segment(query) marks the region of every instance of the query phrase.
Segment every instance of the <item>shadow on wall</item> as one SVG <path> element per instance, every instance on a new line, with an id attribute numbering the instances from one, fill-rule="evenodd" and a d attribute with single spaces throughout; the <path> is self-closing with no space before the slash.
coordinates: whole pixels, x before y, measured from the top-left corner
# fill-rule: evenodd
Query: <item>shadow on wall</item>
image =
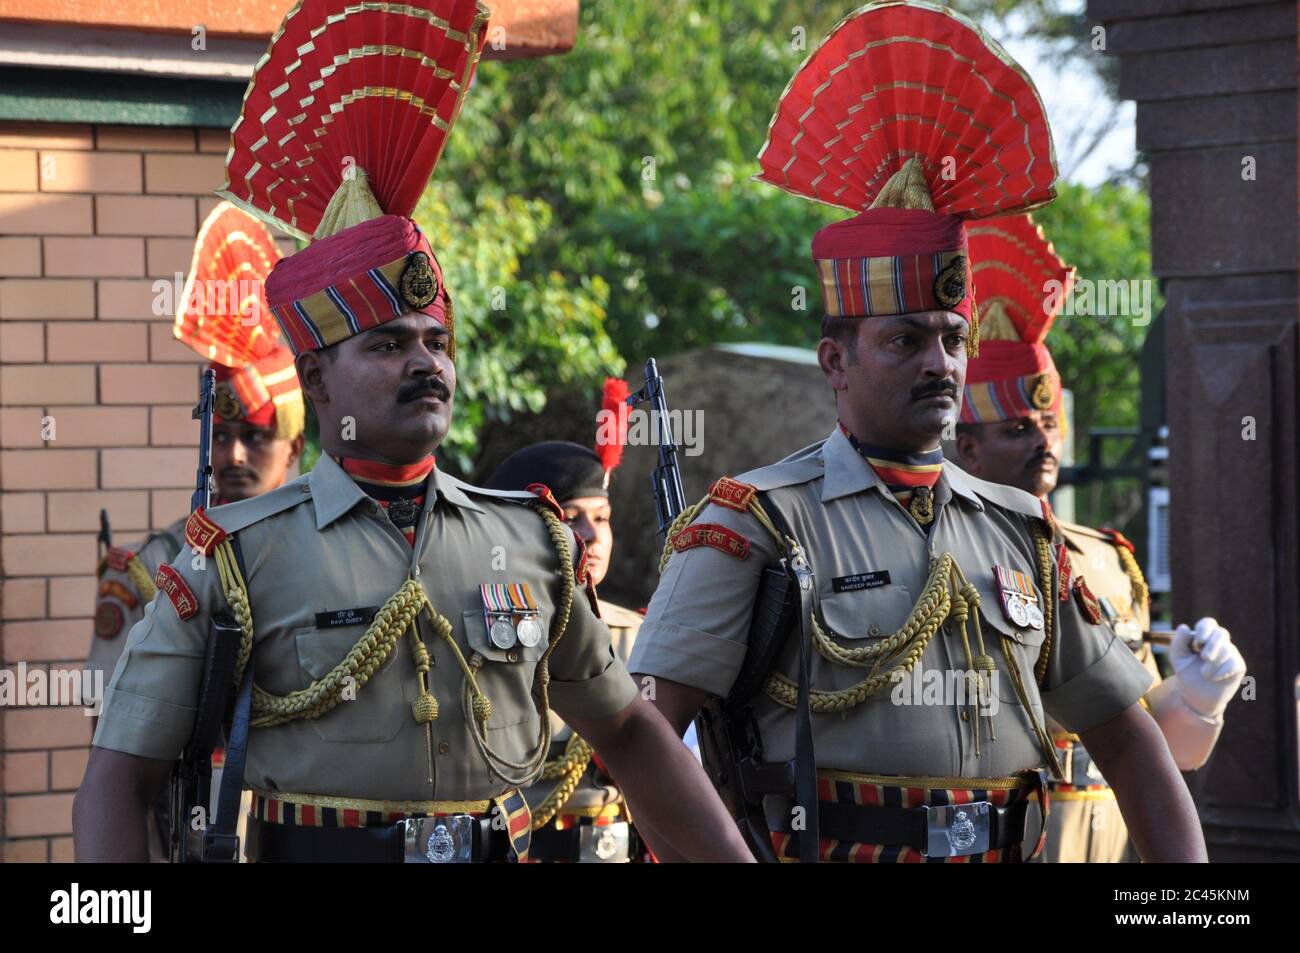
<path id="1" fill-rule="evenodd" d="M 765 345 L 726 345 L 671 356 L 658 362 L 675 428 L 687 504 L 700 500 L 715 479 L 763 466 L 827 437 L 837 422 L 831 392 L 811 350 Z M 646 605 L 657 583 L 660 548 L 649 476 L 657 463 L 656 444 L 629 445 L 611 486 L 615 544 L 611 569 L 600 590 L 603 597 L 635 609 Z M 545 440 L 565 440 L 594 445 L 599 395 L 568 391 L 552 394 L 542 414 L 518 416 L 510 422 L 496 422 L 484 428 L 479 461 L 470 481 L 482 482 L 502 460 L 517 448 Z M 627 381 L 633 392 L 643 386 L 641 362 Z M 658 431 L 646 420 L 640 431 L 652 436 Z M 635 440 L 636 422 L 632 421 L 631 436 Z M 677 411 L 692 417 L 685 422 Z"/>

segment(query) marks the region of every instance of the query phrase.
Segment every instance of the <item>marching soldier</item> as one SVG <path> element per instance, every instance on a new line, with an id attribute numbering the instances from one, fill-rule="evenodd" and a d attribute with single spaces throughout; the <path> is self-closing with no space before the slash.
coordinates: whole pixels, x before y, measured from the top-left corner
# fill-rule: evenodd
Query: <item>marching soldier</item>
<path id="1" fill-rule="evenodd" d="M 969 229 L 972 270 L 982 299 L 981 355 L 969 363 L 956 442 L 957 460 L 968 473 L 996 483 L 1017 487 L 1045 501 L 1056 486 L 1064 432 L 1061 380 L 1044 340 L 1071 283 L 1072 274 L 1028 215 L 984 222 Z M 1102 616 L 1158 683 L 1141 701 L 1160 726 L 1179 769 L 1192 771 L 1205 763 L 1222 728 L 1224 710 L 1245 672 L 1245 663 L 1227 632 L 1211 618 L 1201 619 L 1194 628 L 1178 626 L 1170 653 L 1176 674 L 1162 683 L 1152 650 L 1149 592 L 1130 542 L 1115 529 L 1094 529 L 1058 520 L 1056 546 L 1075 575 L 1094 593 Z M 1113 792 L 1075 734 L 1052 722 L 1050 728 L 1066 778 L 1051 783 L 1052 810 L 1045 862 L 1118 862 L 1131 858 L 1127 831 Z"/>
<path id="2" fill-rule="evenodd" d="M 293 352 L 278 343 L 279 329 L 265 307 L 261 286 L 280 254 L 264 226 L 228 203 L 220 203 L 206 219 L 196 241 L 195 252 L 174 325 L 174 335 L 209 360 L 218 382 L 212 442 L 213 471 L 219 502 L 234 502 L 264 493 L 282 485 L 299 460 L 303 449 L 304 405 L 293 362 Z M 154 581 L 159 568 L 182 551 L 186 516 L 133 547 L 111 547 L 99 563 L 97 602 L 87 668 L 109 678 L 123 649 L 126 634 L 139 621 L 156 593 Z M 253 301 L 241 309 L 225 292 L 242 281 Z M 207 290 L 220 283 L 223 306 Z"/>
<path id="3" fill-rule="evenodd" d="M 235 732 L 251 723 L 243 778 L 254 791 L 247 850 L 251 860 L 468 862 L 528 857 L 530 818 L 518 789 L 535 781 L 549 749 L 551 706 L 600 753 L 669 846 L 699 860 L 741 860 L 749 856 L 695 760 L 632 682 L 582 591 L 586 580 L 554 498 L 474 488 L 437 470 L 431 453 L 449 431 L 455 388 L 455 321 L 450 294 L 429 241 L 409 216 L 434 166 L 482 48 L 487 14 L 475 0 L 427 0 L 407 6 L 345 10 L 340 0 L 295 7 L 254 75 L 231 140 L 226 189 L 247 206 L 316 241 L 278 264 L 267 284 L 267 300 L 297 355 L 296 369 L 320 421 L 323 456 L 311 473 L 261 497 L 192 514 L 185 539 L 204 559 L 183 555 L 160 571 L 160 594 L 131 634 L 108 694 L 74 815 L 78 858 L 143 858 L 144 833 L 133 822 L 142 792 L 155 791 L 192 730 L 210 621 L 227 611 L 239 630 Z M 393 72 L 383 52 L 337 68 L 328 36 L 335 30 L 351 44 L 385 52 L 392 35 L 408 37 L 410 68 Z M 264 105 L 272 100 L 306 112 L 294 117 Z M 405 143 L 401 162 L 390 162 L 392 141 Z M 330 109 L 346 94 L 349 109 Z"/>
<path id="4" fill-rule="evenodd" d="M 856 217 L 821 230 L 812 241 L 826 306 L 818 357 L 836 401 L 840 425 L 829 437 L 771 466 L 719 481 L 674 523 L 661 578 L 628 667 L 653 688 L 655 702 L 679 732 L 699 712 L 705 760 L 757 855 L 771 859 L 874 861 L 1018 861 L 1040 838 L 1028 802 L 1045 804 L 1040 770 L 1061 773 L 1043 711 L 1081 735 L 1114 784 L 1135 840 L 1147 860 L 1204 860 L 1205 850 L 1193 804 L 1156 725 L 1138 704 L 1151 678 L 1106 627 L 1094 622 L 1092 596 L 1059 573 L 1051 548 L 1051 511 L 1022 491 L 976 479 L 945 463 L 938 448 L 945 421 L 956 419 L 968 353 L 977 353 L 979 334 L 967 260 L 965 220 L 1018 211 L 1050 201 L 1056 174 L 1047 122 L 1036 92 L 1005 51 L 965 19 L 942 8 L 909 2 L 869 5 L 845 18 L 806 61 L 784 92 L 759 159 L 762 179 L 808 197 L 860 210 Z M 793 597 L 769 603 L 784 578 Z M 791 607 L 792 624 L 769 624 Z"/>
<path id="5" fill-rule="evenodd" d="M 639 848 L 621 792 L 591 753 L 591 748 L 552 712 L 552 748 L 541 781 L 524 791 L 534 817 L 533 858 L 540 861 L 619 862 L 640 859 L 644 852 Z M 626 435 L 616 432 L 609 441 L 598 440 L 595 451 L 575 443 L 555 441 L 536 444 L 512 453 L 493 473 L 485 485 L 495 489 L 518 490 L 540 483 L 549 488 L 563 509 L 565 521 L 582 544 L 587 578 L 594 593 L 609 569 L 613 542 L 609 488 L 611 475 L 620 462 Z M 615 652 L 625 664 L 643 617 L 640 613 L 597 597 L 598 614 L 609 628 Z M 615 422 L 625 422 L 626 382 L 613 378 L 606 380 L 603 407 Z"/>

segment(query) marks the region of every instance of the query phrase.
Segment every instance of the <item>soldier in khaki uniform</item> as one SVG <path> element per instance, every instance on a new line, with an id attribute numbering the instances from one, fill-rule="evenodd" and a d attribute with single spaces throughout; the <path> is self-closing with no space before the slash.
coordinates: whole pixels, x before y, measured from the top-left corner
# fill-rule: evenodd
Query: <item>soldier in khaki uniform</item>
<path id="1" fill-rule="evenodd" d="M 945 463 L 937 446 L 945 424 L 957 414 L 968 356 L 978 344 L 962 216 L 951 214 L 941 154 L 894 154 L 880 175 L 851 148 L 864 128 L 887 144 L 903 138 L 907 114 L 876 104 L 880 89 L 918 88 L 914 70 L 932 69 L 936 49 L 952 51 L 953 86 L 909 108 L 984 109 L 983 118 L 997 128 L 997 103 L 1020 103 L 1019 151 L 984 142 L 987 162 L 1018 183 L 1015 192 L 1026 203 L 1051 196 L 1050 138 L 1032 87 L 1018 71 L 999 72 L 1008 55 L 962 18 L 926 5 L 869 6 L 847 17 L 813 53 L 787 88 L 760 158 L 761 177 L 815 197 L 826 180 L 864 212 L 820 231 L 812 242 L 826 306 L 818 358 L 834 393 L 841 426 L 822 441 L 774 465 L 719 482 L 673 526 L 666 564 L 628 666 L 653 689 L 655 702 L 679 730 L 706 704 L 730 695 L 737 731 L 703 745 L 733 757 L 715 776 L 746 799 L 743 822 L 769 856 L 862 862 L 1019 860 L 1038 840 L 1030 809 L 1043 768 L 1060 772 L 1044 721 L 1047 713 L 1082 734 L 1113 777 L 1139 846 L 1148 859 L 1204 860 L 1204 846 L 1191 799 L 1154 723 L 1137 703 L 1151 678 L 1107 628 L 1086 618 L 1086 594 L 1062 583 L 1051 547 L 1051 511 L 1023 492 L 978 480 Z M 807 644 L 796 626 L 752 692 L 734 696 L 761 627 L 754 606 L 778 557 L 811 567 L 817 600 Z M 954 179 L 970 188 L 956 208 L 975 219 L 1006 208 L 1007 187 L 989 167 L 959 168 Z M 810 764 L 800 762 L 800 651 L 809 653 L 808 700 L 816 768 L 815 806 L 796 795 Z M 969 73 L 996 75 L 1002 84 L 995 103 L 963 101 L 983 84 Z M 820 839 L 806 839 L 814 809 Z M 908 57 L 907 43 L 921 44 L 926 56 Z M 840 81 L 851 84 L 832 96 L 821 93 Z M 1034 169 L 1047 176 L 1035 193 Z"/>
<path id="2" fill-rule="evenodd" d="M 226 202 L 214 209 L 202 226 L 174 327 L 174 335 L 209 360 L 218 380 L 212 443 L 212 462 L 218 502 L 234 502 L 264 493 L 283 484 L 296 465 L 303 448 L 304 405 L 290 350 L 277 344 L 280 334 L 259 290 L 280 254 L 262 224 Z M 111 676 L 130 629 L 141 619 L 155 592 L 154 579 L 160 566 L 174 559 L 182 548 L 187 515 L 135 546 L 111 547 L 98 566 L 99 584 L 88 668 L 104 672 L 105 681 Z M 242 279 L 258 289 L 257 321 L 248 321 L 238 310 L 222 311 L 206 308 L 205 284 Z"/>
<path id="3" fill-rule="evenodd" d="M 346 29 L 351 41 L 375 43 L 401 26 L 388 18 L 435 16 L 466 38 L 459 64 L 443 47 L 416 51 L 439 62 L 440 71 L 406 75 L 425 84 L 400 92 L 425 137 L 412 141 L 400 173 L 419 182 L 393 182 L 382 141 L 353 155 L 358 168 L 311 167 L 325 199 L 298 201 L 285 225 L 317 230 L 317 241 L 278 264 L 266 286 L 268 302 L 296 352 L 298 374 L 319 418 L 323 456 L 312 472 L 267 495 L 192 515 L 186 540 L 206 558 L 181 557 L 160 571 L 161 592 L 132 633 L 108 694 L 74 815 L 78 859 L 144 859 L 144 832 L 133 822 L 142 794 L 155 791 L 192 729 L 210 618 L 228 608 L 242 633 L 235 680 L 253 687 L 245 783 L 254 790 L 249 859 L 456 862 L 527 858 L 530 820 L 517 789 L 535 780 L 549 748 L 548 704 L 591 741 L 671 849 L 701 860 L 743 860 L 749 856 L 695 760 L 636 688 L 610 646 L 609 633 L 583 597 L 574 541 L 552 500 L 473 488 L 436 470 L 431 453 L 448 432 L 456 384 L 452 301 L 430 243 L 408 216 L 443 145 L 446 123 L 429 124 L 422 101 L 453 117 L 482 44 L 485 19 L 474 0 L 366 12 L 346 27 L 319 6 L 288 19 L 249 87 L 253 100 L 281 81 L 284 59 L 306 55 L 296 31 Z M 250 155 L 287 165 L 259 147 L 275 140 L 253 128 L 227 161 L 230 184 L 252 208 L 290 213 L 267 197 L 267 181 L 248 171 Z M 373 86 L 383 65 L 362 62 L 350 76 L 327 81 L 318 96 L 327 104 L 355 83 Z M 340 130 L 371 115 L 362 107 L 336 115 L 318 130 L 319 147 L 328 155 Z M 249 109 L 239 123 L 253 125 L 273 117 Z M 310 75 L 322 64 L 313 60 L 293 73 Z"/>
<path id="4" fill-rule="evenodd" d="M 969 364 L 956 447 L 957 459 L 970 474 L 1021 489 L 1045 501 L 1056 486 L 1064 432 L 1060 377 L 1044 341 L 1074 276 L 1028 215 L 979 223 L 971 229 L 972 269 L 982 297 L 982 355 Z M 1064 565 L 1093 592 L 1100 615 L 1158 683 L 1142 700 L 1164 733 L 1174 760 L 1183 771 L 1200 767 L 1211 753 L 1223 723 L 1223 711 L 1244 674 L 1245 664 L 1226 631 L 1210 618 L 1199 620 L 1194 631 L 1180 625 L 1170 651 L 1177 674 L 1161 683 L 1151 644 L 1149 592 L 1130 542 L 1114 529 L 1097 530 L 1058 520 L 1057 547 Z M 1115 794 L 1075 734 L 1052 722 L 1050 727 L 1066 777 L 1052 783 L 1052 810 L 1045 862 L 1116 862 L 1134 858 Z"/>
<path id="5" fill-rule="evenodd" d="M 552 712 L 552 748 L 541 782 L 524 791 L 534 816 L 534 857 L 557 861 L 616 862 L 641 859 L 643 854 L 631 829 L 626 803 L 616 784 L 591 756 L 590 747 Z M 486 483 L 496 489 L 521 489 L 540 482 L 552 490 L 563 509 L 566 523 L 583 544 L 587 576 L 600 618 L 608 625 L 616 654 L 626 664 L 643 618 L 642 614 L 593 595 L 608 571 L 614 539 L 610 521 L 609 479 L 622 453 L 611 455 L 604 444 L 595 451 L 574 443 L 554 441 L 536 444 L 518 451 L 503 461 Z"/>

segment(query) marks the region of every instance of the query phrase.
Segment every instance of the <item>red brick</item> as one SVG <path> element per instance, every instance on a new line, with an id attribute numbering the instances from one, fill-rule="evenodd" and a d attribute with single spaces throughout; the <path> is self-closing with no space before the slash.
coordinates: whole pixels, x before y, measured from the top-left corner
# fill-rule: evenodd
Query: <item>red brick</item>
<path id="1" fill-rule="evenodd" d="M 65 492 L 48 494 L 48 523 L 50 532 L 99 532 L 99 509 L 107 509 L 115 545 L 127 545 L 150 527 L 148 491 L 117 491 Z"/>
<path id="2" fill-rule="evenodd" d="M 42 275 L 40 238 L 18 238 L 0 237 L 0 277 L 37 277 Z"/>
<path id="3" fill-rule="evenodd" d="M 29 663 L 66 660 L 79 664 L 85 660 L 92 628 L 90 614 L 93 610 L 93 602 L 84 610 L 86 614 L 79 618 L 52 620 L 7 622 L 3 654 L 5 663 L 24 661 Z"/>
<path id="4" fill-rule="evenodd" d="M 190 510 L 193 474 L 188 489 L 153 490 L 151 494 L 151 519 L 154 530 L 159 531 L 165 529 Z M 197 469 L 197 456 L 191 451 L 194 460 L 193 469 Z"/>
<path id="5" fill-rule="evenodd" d="M 100 235 L 185 236 L 192 250 L 197 230 L 195 202 L 194 198 L 154 196 L 114 196 L 102 195 L 96 197 L 95 231 Z"/>
<path id="6" fill-rule="evenodd" d="M 174 446 L 197 447 L 199 433 L 199 424 L 192 417 L 192 407 L 185 405 L 150 407 L 150 444 L 154 446 Z"/>
<path id="7" fill-rule="evenodd" d="M 91 450 L 67 450 L 46 448 L 38 450 L 0 450 L 0 485 L 11 491 L 20 490 L 91 489 L 96 486 L 97 468 L 96 452 Z"/>
<path id="8" fill-rule="evenodd" d="M 67 864 L 75 863 L 75 854 L 74 839 L 71 835 L 63 837 L 54 837 L 50 839 L 50 863 Z"/>
<path id="9" fill-rule="evenodd" d="M 100 367 L 100 398 L 102 404 L 130 404 L 175 403 L 196 402 L 198 393 L 199 374 L 196 367 L 181 365 L 122 364 Z"/>
<path id="10" fill-rule="evenodd" d="M 0 122 L 0 148 L 57 149 L 93 149 L 91 126 L 79 124 L 66 124 L 22 121 Z"/>
<path id="11" fill-rule="evenodd" d="M 174 488 L 189 485 L 193 480 L 196 467 L 196 454 L 184 449 L 109 449 L 102 451 L 102 486 L 106 488 Z"/>
<path id="12" fill-rule="evenodd" d="M 54 277 L 139 277 L 144 275 L 144 241 L 140 238 L 92 237 L 88 238 L 45 238 L 45 274 Z"/>
<path id="13" fill-rule="evenodd" d="M 0 233 L 12 235 L 87 235 L 93 232 L 92 200 L 90 196 L 30 193 L 0 193 Z"/>
<path id="14" fill-rule="evenodd" d="M 152 193 L 208 195 L 225 184 L 225 154 L 171 155 L 145 155 L 145 192 Z"/>
<path id="15" fill-rule="evenodd" d="M 170 302 L 180 292 L 167 289 L 170 283 L 159 283 L 151 279 L 125 280 L 104 279 L 98 282 L 98 317 L 102 320 L 155 320 L 166 321 L 169 325 L 174 318 Z"/>
<path id="16" fill-rule="evenodd" d="M 89 744 L 91 736 L 90 718 L 82 707 L 31 707 L 14 709 L 0 709 L 0 717 L 3 721 L 3 735 L 7 750 L 33 750 L 82 746 Z M 10 837 L 15 832 L 9 831 Z"/>
<path id="17" fill-rule="evenodd" d="M 50 753 L 50 789 L 56 791 L 77 790 L 84 776 L 89 754 L 89 748 L 77 748 L 54 751 Z"/>
<path id="18" fill-rule="evenodd" d="M 43 793 L 50 789 L 49 755 L 43 751 L 36 752 L 10 752 L 2 756 L 3 762 L 4 790 L 6 794 L 29 793 Z"/>
<path id="19" fill-rule="evenodd" d="M 198 148 L 200 152 L 211 153 L 219 153 L 224 157 L 228 151 L 230 144 L 230 130 L 226 128 L 213 129 L 209 128 L 199 128 L 198 133 Z"/>
<path id="20" fill-rule="evenodd" d="M 148 444 L 148 422 L 147 409 L 143 407 L 84 407 L 48 406 L 45 411 L 56 422 L 56 439 L 51 445 L 63 448 L 90 447 L 97 448 L 109 443 L 118 446 L 143 446 Z"/>
<path id="21" fill-rule="evenodd" d="M 68 834 L 71 830 L 73 794 L 39 794 L 7 797 L 5 805 L 5 830 L 8 837 L 59 834 Z"/>
<path id="22" fill-rule="evenodd" d="M 73 404 L 94 404 L 96 399 L 95 365 L 14 365 L 6 368 L 0 379 L 0 404 L 15 406 L 47 405 L 56 403 Z"/>
<path id="23" fill-rule="evenodd" d="M 45 361 L 45 326 L 39 323 L 28 323 L 8 322 L 0 324 L 0 363 L 39 363 Z"/>
<path id="24" fill-rule="evenodd" d="M 84 618 L 93 611 L 97 592 L 97 578 L 93 575 L 56 577 L 49 578 L 49 607 L 48 611 L 50 619 L 77 618 Z M 87 572 L 94 567 L 86 566 Z"/>
<path id="25" fill-rule="evenodd" d="M 67 322 L 50 325 L 48 337 L 48 362 L 53 363 L 87 361 L 105 363 L 148 360 L 148 325 L 144 323 L 104 322 Z"/>
<path id="26" fill-rule="evenodd" d="M 90 534 L 48 534 L 36 535 L 14 534 L 0 538 L 0 549 L 8 577 L 55 575 L 62 576 L 83 574 L 96 563 L 95 536 Z M 6 652 L 16 635 L 11 627 L 6 634 Z M 49 656 L 59 658 L 70 656 Z"/>
<path id="27" fill-rule="evenodd" d="M 33 150 L 0 148 L 0 191 L 19 192 L 35 192 L 37 188 L 37 153 Z"/>
<path id="28" fill-rule="evenodd" d="M 9 840 L 2 842 L 3 852 L 3 863 L 48 863 L 48 839 L 37 839 Z"/>
<path id="29" fill-rule="evenodd" d="M 134 154 L 41 150 L 38 167 L 41 192 L 120 193 L 138 193 L 142 191 L 141 156 Z"/>
<path id="30" fill-rule="evenodd" d="M 45 531 L 45 495 L 41 493 L 0 493 L 0 529 L 8 533 L 39 533 Z"/>
<path id="31" fill-rule="evenodd" d="M 147 275 L 156 278 L 171 278 L 177 273 L 187 274 L 192 261 L 194 245 L 193 231 L 190 238 L 147 238 Z"/>
<path id="32" fill-rule="evenodd" d="M 202 358 L 192 349 L 175 338 L 171 325 L 160 322 L 151 322 L 149 328 L 149 363 L 181 363 L 192 364 L 202 362 Z"/>
<path id="33" fill-rule="evenodd" d="M 0 283 L 0 319 L 38 319 L 45 320 L 90 319 L 95 317 L 95 298 L 94 283 L 88 280 L 68 279 L 40 279 L 30 280 L 10 279 Z"/>
<path id="34" fill-rule="evenodd" d="M 46 618 L 46 581 L 43 577 L 32 579 L 6 579 L 0 582 L 0 608 L 3 612 L 2 617 L 7 620 L 37 620 Z"/>
<path id="35" fill-rule="evenodd" d="M 44 409 L 40 407 L 21 407 L 17 408 L 0 408 L 0 448 L 38 448 L 46 446 L 43 436 Z"/>
<path id="36" fill-rule="evenodd" d="M 115 150 L 150 152 L 195 152 L 195 131 L 191 128 L 160 127 L 154 126 L 122 126 L 100 125 L 95 128 L 95 146 L 100 151 Z"/>

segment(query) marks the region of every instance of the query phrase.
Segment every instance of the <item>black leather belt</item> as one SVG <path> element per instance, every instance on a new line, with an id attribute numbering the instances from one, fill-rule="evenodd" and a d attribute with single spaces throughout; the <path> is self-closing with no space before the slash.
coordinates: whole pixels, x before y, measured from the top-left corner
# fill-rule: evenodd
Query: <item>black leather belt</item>
<path id="1" fill-rule="evenodd" d="M 928 856 L 960 856 L 1011 847 L 1024 841 L 1028 798 L 1022 797 L 1010 805 L 996 806 L 984 801 L 961 805 L 908 808 L 828 802 L 818 803 L 819 832 L 821 839 L 912 848 Z M 800 836 L 793 823 L 797 817 L 792 798 L 769 795 L 763 798 L 764 813 L 770 830 Z"/>
<path id="2" fill-rule="evenodd" d="M 604 826 L 582 825 L 559 830 L 553 823 L 533 832 L 529 852 L 530 860 L 545 863 L 623 863 L 640 858 L 640 846 L 635 830 L 625 821 L 618 821 Z"/>
<path id="3" fill-rule="evenodd" d="M 318 827 L 276 824 L 249 817 L 247 829 L 247 855 L 251 861 L 266 863 L 481 863 L 506 861 L 511 853 L 507 832 L 492 828 L 490 820 L 459 815 L 451 818 L 414 818 L 383 827 Z"/>

